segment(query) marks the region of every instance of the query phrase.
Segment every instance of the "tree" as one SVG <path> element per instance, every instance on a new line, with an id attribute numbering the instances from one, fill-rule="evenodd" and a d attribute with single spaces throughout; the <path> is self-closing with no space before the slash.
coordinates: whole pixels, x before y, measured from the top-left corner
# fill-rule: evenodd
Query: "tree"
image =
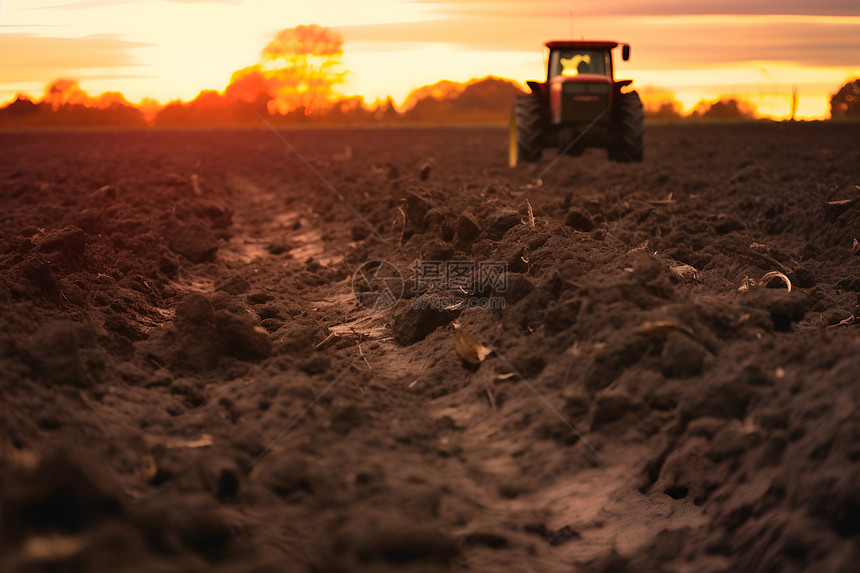
<path id="1" fill-rule="evenodd" d="M 340 34 L 330 29 L 314 25 L 301 25 L 294 28 L 281 30 L 263 50 L 258 63 L 235 72 L 224 92 L 225 99 L 231 103 L 236 101 L 257 102 L 262 94 L 268 95 L 267 108 L 270 113 L 285 115 L 300 109 L 306 114 L 329 110 L 337 99 L 333 88 L 343 81 L 346 73 L 341 62 L 343 51 L 343 41 Z"/>
<path id="2" fill-rule="evenodd" d="M 843 85 L 838 92 L 831 97 L 830 102 L 831 118 L 860 118 L 860 79 L 856 79 Z"/>
<path id="3" fill-rule="evenodd" d="M 675 119 L 681 119 L 682 115 L 680 109 L 680 103 L 673 101 L 664 101 L 659 104 L 659 106 L 650 106 L 645 108 L 645 114 L 647 118 L 654 119 L 666 119 L 670 120 Z"/>
<path id="4" fill-rule="evenodd" d="M 697 118 L 720 121 L 727 121 L 746 120 L 755 118 L 756 114 L 755 107 L 749 102 L 735 97 L 724 97 L 714 102 L 700 101 L 695 107 L 690 117 Z"/>

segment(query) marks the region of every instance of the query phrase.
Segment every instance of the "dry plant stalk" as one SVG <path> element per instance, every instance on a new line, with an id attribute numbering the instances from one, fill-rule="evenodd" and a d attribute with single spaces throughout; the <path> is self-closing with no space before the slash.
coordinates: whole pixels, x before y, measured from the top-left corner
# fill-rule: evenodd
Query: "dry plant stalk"
<path id="1" fill-rule="evenodd" d="M 405 230 L 407 222 L 407 217 L 405 212 L 402 207 L 397 207 L 403 219 L 402 226 L 399 238 L 399 245 L 402 246 L 405 233 Z"/>
<path id="2" fill-rule="evenodd" d="M 428 158 L 423 162 L 419 168 L 419 180 L 425 181 L 429 178 L 432 168 L 435 163 L 435 158 Z"/>
<path id="3" fill-rule="evenodd" d="M 539 178 L 532 183 L 519 187 L 519 189 L 524 190 L 529 190 L 537 188 L 542 187 L 543 183 L 542 179 Z"/>
<path id="4" fill-rule="evenodd" d="M 860 198 L 854 198 L 850 199 L 840 200 L 827 201 L 826 205 L 834 207 L 850 206 L 857 202 Z"/>
<path id="5" fill-rule="evenodd" d="M 153 480 L 158 475 L 158 468 L 157 463 L 152 455 L 146 454 L 141 457 L 138 467 L 136 472 L 141 479 L 148 482 Z"/>
<path id="6" fill-rule="evenodd" d="M 781 272 L 775 271 L 771 271 L 762 276 L 758 283 L 762 286 L 767 286 L 773 278 L 778 278 L 785 283 L 787 288 L 787 292 L 791 292 L 792 288 L 791 282 L 787 276 Z"/>
<path id="7" fill-rule="evenodd" d="M 528 216 L 528 222 L 531 229 L 535 229 L 535 221 L 533 209 L 528 199 L 526 199 L 527 210 Z"/>
<path id="8" fill-rule="evenodd" d="M 828 328 L 834 328 L 851 325 L 855 323 L 857 319 L 854 315 L 852 315 L 836 324 L 830 325 L 829 324 Z"/>
<path id="9" fill-rule="evenodd" d="M 792 272 L 792 269 L 788 267 L 764 251 L 770 251 L 768 246 L 758 243 L 752 243 L 749 248 L 751 254 L 771 264 L 784 274 L 788 274 Z"/>
<path id="10" fill-rule="evenodd" d="M 407 388 L 412 388 L 420 379 L 430 360 L 429 359 L 425 361 L 425 362 L 415 379 L 408 385 L 407 384 Z"/>
<path id="11" fill-rule="evenodd" d="M 668 205 L 673 204 L 676 202 L 673 198 L 673 194 L 674 193 L 670 192 L 665 200 L 649 200 L 648 203 L 654 205 Z"/>
<path id="12" fill-rule="evenodd" d="M 191 181 L 194 192 L 196 196 L 202 196 L 203 194 L 202 190 L 199 183 L 199 177 L 196 173 L 191 175 Z"/>
<path id="13" fill-rule="evenodd" d="M 367 360 L 366 356 L 361 346 L 361 342 L 359 341 L 358 346 L 359 351 L 359 355 L 367 366 L 368 371 L 373 371 L 372 367 Z M 359 338 L 361 341 L 361 336 L 359 336 Z"/>
<path id="14" fill-rule="evenodd" d="M 829 212 L 833 216 L 837 216 L 841 214 L 858 203 L 860 201 L 860 197 L 854 197 L 854 198 L 838 200 L 828 201 L 824 203 L 825 210 Z M 860 190 L 860 185 L 855 185 L 856 190 Z"/>
<path id="15" fill-rule="evenodd" d="M 330 333 L 325 339 L 318 343 L 312 348 L 317 349 L 318 349 L 322 347 L 327 343 L 334 338 L 338 336 L 335 332 L 330 332 Z"/>
<path id="16" fill-rule="evenodd" d="M 738 289 L 739 292 L 744 292 L 748 290 L 752 287 L 758 286 L 765 287 L 774 279 L 777 278 L 784 282 L 787 288 L 787 292 L 791 292 L 792 288 L 792 284 L 787 276 L 781 272 L 777 271 L 771 271 L 763 275 L 758 281 L 757 281 L 747 276 L 743 280 L 741 285 Z"/>
<path id="17" fill-rule="evenodd" d="M 169 449 L 182 448 L 192 448 L 192 449 L 208 447 L 212 446 L 214 443 L 212 436 L 204 432 L 200 437 L 196 439 L 169 438 L 163 443 L 164 447 Z"/>
<path id="18" fill-rule="evenodd" d="M 332 159 L 336 161 L 343 161 L 347 160 L 352 159 L 353 155 L 352 149 L 350 145 L 346 143 L 343 154 L 333 154 Z"/>
<path id="19" fill-rule="evenodd" d="M 492 410 L 496 410 L 496 401 L 494 393 L 492 389 L 490 388 L 485 388 L 485 391 L 487 395 L 490 407 Z"/>

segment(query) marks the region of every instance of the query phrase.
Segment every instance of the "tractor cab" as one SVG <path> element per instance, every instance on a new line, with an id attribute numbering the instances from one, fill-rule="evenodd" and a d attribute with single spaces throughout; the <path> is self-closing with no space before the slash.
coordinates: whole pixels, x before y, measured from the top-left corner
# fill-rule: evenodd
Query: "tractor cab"
<path id="1" fill-rule="evenodd" d="M 622 59 L 627 62 L 630 57 L 630 45 L 607 41 L 550 41 L 545 44 L 549 51 L 549 56 L 547 70 L 547 83 L 558 76 L 565 77 L 573 77 L 581 75 L 591 75 L 604 76 L 614 81 L 614 72 L 612 52 L 617 46 L 622 45 Z"/>
<path id="2" fill-rule="evenodd" d="M 573 77 L 581 75 L 598 75 L 612 78 L 613 74 L 611 57 L 608 51 L 589 49 L 573 48 L 561 49 L 550 50 L 547 81 L 551 80 L 558 76 L 565 77 Z"/>

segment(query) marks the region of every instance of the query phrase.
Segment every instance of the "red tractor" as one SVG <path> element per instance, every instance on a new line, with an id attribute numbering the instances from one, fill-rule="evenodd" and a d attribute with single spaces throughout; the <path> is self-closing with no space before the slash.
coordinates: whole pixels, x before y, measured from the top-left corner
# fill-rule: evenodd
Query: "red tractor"
<path id="1" fill-rule="evenodd" d="M 644 113 L 642 103 L 636 91 L 622 92 L 622 88 L 631 84 L 632 80 L 614 80 L 612 50 L 620 44 L 610 41 L 551 41 L 545 44 L 549 51 L 546 82 L 527 81 L 531 94 L 517 96 L 512 108 L 510 126 L 509 162 L 512 167 L 523 161 L 534 162 L 541 158 L 543 147 L 557 147 L 559 152 L 578 156 L 588 147 L 603 147 L 607 149 L 609 160 L 621 162 L 639 162 L 643 160 L 644 138 Z M 630 45 L 622 44 L 622 58 L 629 61 Z"/>

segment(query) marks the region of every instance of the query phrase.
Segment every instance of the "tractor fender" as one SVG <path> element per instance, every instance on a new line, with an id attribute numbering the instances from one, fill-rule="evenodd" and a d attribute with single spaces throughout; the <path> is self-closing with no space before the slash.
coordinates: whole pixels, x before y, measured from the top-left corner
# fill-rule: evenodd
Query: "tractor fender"
<path id="1" fill-rule="evenodd" d="M 546 84 L 539 82 L 530 80 L 525 83 L 531 90 L 532 93 L 541 96 L 546 96 Z"/>
<path id="2" fill-rule="evenodd" d="M 615 81 L 615 85 L 616 89 L 619 89 L 625 87 L 629 85 L 634 81 L 630 79 L 626 79 L 628 80 L 619 80 Z"/>

